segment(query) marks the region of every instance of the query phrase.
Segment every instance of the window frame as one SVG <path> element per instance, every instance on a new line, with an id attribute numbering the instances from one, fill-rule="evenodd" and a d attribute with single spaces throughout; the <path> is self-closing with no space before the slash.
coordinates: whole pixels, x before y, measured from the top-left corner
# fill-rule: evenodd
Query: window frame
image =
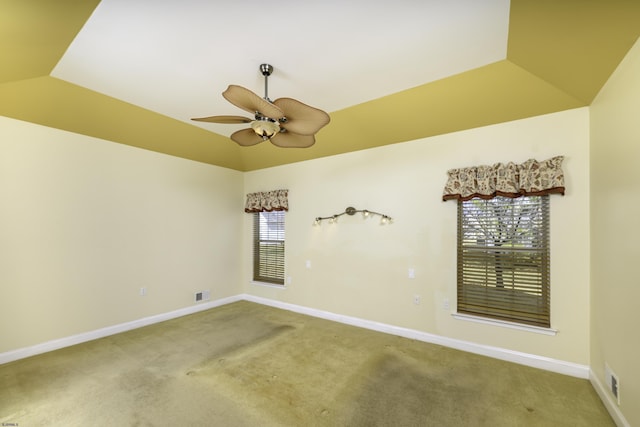
<path id="1" fill-rule="evenodd" d="M 549 234 L 550 208 L 548 195 L 533 195 L 516 198 L 498 197 L 487 199 L 458 200 L 457 241 L 457 312 L 462 315 L 476 316 L 502 322 L 512 322 L 519 325 L 550 328 L 550 243 Z M 520 230 L 523 222 L 532 229 Z M 483 233 L 491 238 L 477 239 Z M 516 220 L 516 205 L 521 209 Z M 511 219 L 506 216 L 511 207 Z M 473 217 L 474 209 L 480 213 Z M 487 207 L 492 206 L 493 216 Z M 475 229 L 471 224 L 475 220 Z M 510 275 L 507 281 L 505 276 Z M 474 244 L 469 243 L 474 239 Z"/>
<path id="2" fill-rule="evenodd" d="M 253 232 L 252 236 L 253 246 L 253 270 L 252 277 L 254 282 L 266 283 L 276 285 L 284 285 L 285 281 L 285 210 L 253 212 Z M 269 227 L 270 223 L 274 227 Z M 268 252 L 267 248 L 272 248 Z"/>

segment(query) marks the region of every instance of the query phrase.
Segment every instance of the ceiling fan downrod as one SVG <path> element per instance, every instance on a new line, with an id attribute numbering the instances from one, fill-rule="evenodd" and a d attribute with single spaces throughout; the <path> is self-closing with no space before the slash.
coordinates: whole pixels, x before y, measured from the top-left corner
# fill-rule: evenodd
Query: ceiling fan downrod
<path id="1" fill-rule="evenodd" d="M 272 74 L 273 70 L 273 67 L 269 64 L 261 64 L 260 67 L 260 71 L 265 78 L 265 92 L 264 99 L 268 101 L 268 102 L 272 102 L 271 101 L 268 96 L 268 77 Z"/>

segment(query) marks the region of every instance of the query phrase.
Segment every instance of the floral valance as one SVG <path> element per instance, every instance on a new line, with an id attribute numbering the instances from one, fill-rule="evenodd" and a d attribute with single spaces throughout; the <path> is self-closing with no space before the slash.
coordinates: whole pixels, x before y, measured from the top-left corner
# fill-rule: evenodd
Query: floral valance
<path id="1" fill-rule="evenodd" d="M 276 190 L 272 191 L 251 193 L 247 194 L 247 198 L 244 211 L 248 213 L 278 211 L 288 211 L 288 190 L 284 189 L 285 190 Z"/>
<path id="2" fill-rule="evenodd" d="M 456 169 L 452 169 L 447 172 L 448 178 L 443 194 L 443 200 L 469 200 L 475 197 L 489 199 L 498 196 L 511 197 L 513 198 L 528 195 L 564 194 L 564 175 L 561 167 L 564 156 L 557 156 L 541 162 L 531 159 L 521 164 L 517 164 L 510 162 L 506 164 L 498 163 L 491 166 L 486 165 Z"/>

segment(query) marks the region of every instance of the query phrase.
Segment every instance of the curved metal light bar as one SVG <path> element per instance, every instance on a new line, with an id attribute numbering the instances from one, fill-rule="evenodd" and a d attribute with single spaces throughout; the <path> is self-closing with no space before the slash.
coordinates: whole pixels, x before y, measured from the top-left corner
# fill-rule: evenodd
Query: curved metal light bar
<path id="1" fill-rule="evenodd" d="M 381 217 L 381 225 L 390 224 L 393 220 L 390 216 L 376 212 L 368 210 L 359 210 L 353 207 L 347 207 L 344 212 L 325 217 L 316 217 L 313 224 L 315 226 L 319 226 L 322 222 L 322 221 L 326 220 L 330 223 L 336 223 L 339 217 L 346 214 L 352 216 L 358 213 L 362 213 L 363 217 L 366 218 L 377 215 Z"/>

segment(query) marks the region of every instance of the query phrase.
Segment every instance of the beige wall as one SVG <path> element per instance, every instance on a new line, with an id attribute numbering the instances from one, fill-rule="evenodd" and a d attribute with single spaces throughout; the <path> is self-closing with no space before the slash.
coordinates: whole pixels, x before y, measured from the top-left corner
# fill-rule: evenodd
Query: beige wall
<path id="1" fill-rule="evenodd" d="M 620 379 L 620 409 L 631 426 L 640 425 L 640 371 L 637 357 L 640 352 L 640 311 L 637 306 L 640 299 L 640 280 L 638 274 L 640 231 L 638 224 L 640 208 L 640 80 L 640 42 L 637 42 L 612 76 L 593 103 L 591 113 L 591 186 L 592 190 L 591 209 L 592 260 L 591 267 L 592 291 L 592 332 L 591 367 L 601 383 L 606 384 L 604 373 L 605 362 Z"/>
<path id="2" fill-rule="evenodd" d="M 194 292 L 210 288 L 213 299 L 240 294 L 241 248 L 237 238 L 242 232 L 242 173 L 70 133 L 0 117 L 0 352 L 16 349 L 193 305 Z M 147 296 L 139 296 L 140 287 L 147 287 Z"/>
<path id="3" fill-rule="evenodd" d="M 589 361 L 589 271 L 585 267 L 589 262 L 589 115 L 587 107 L 574 110 L 347 154 L 245 173 L 245 192 L 289 188 L 290 208 L 286 218 L 286 269 L 292 281 L 284 290 L 251 284 L 251 215 L 244 215 L 244 281 L 246 292 L 253 295 L 453 338 L 587 365 Z M 446 298 L 455 307 L 456 261 L 456 203 L 440 201 L 447 169 L 496 162 L 523 162 L 530 158 L 545 159 L 557 155 L 565 155 L 566 196 L 551 196 L 552 306 L 552 327 L 559 331 L 556 337 L 454 319 L 443 306 Z M 312 226 L 313 218 L 343 212 L 348 205 L 391 215 L 395 220 L 392 225 L 380 226 L 377 219 L 343 216 L 336 225 Z M 416 279 L 408 279 L 408 268 L 415 268 Z M 421 295 L 420 306 L 413 303 L 414 295 Z M 305 267 L 307 259 L 312 264 L 310 269 Z"/>

